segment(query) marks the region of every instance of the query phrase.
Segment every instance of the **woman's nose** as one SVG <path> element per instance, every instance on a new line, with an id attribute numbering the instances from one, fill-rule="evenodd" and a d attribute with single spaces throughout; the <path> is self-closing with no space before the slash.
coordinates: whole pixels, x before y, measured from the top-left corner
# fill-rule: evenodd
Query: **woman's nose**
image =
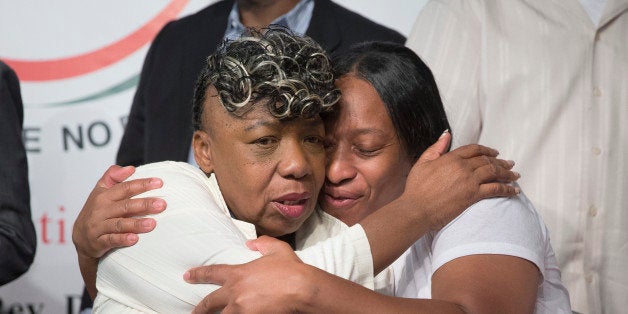
<path id="1" fill-rule="evenodd" d="M 328 150 L 328 160 L 326 168 L 326 177 L 327 181 L 333 184 L 339 184 L 345 181 L 353 179 L 356 175 L 356 169 L 354 166 L 349 153 L 342 149 L 334 149 L 332 150 Z"/>
<path id="2" fill-rule="evenodd" d="M 281 160 L 279 164 L 279 174 L 283 177 L 288 177 L 298 179 L 306 176 L 311 173 L 312 169 L 311 161 L 315 158 L 323 158 L 316 156 L 309 156 L 313 154 L 307 151 L 304 147 L 295 141 L 286 144 L 279 157 Z"/>

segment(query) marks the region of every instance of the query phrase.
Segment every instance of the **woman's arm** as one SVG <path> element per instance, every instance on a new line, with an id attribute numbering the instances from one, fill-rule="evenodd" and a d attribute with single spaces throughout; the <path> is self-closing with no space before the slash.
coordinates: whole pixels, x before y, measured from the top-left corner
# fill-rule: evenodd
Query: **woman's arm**
<path id="1" fill-rule="evenodd" d="M 495 158 L 499 154 L 496 150 L 480 145 L 467 145 L 442 155 L 451 140 L 451 134 L 445 133 L 438 141 L 424 152 L 409 173 L 404 191 L 400 197 L 363 219 L 360 223 L 368 237 L 372 253 L 374 270 L 376 274 L 392 263 L 409 247 L 422 236 L 430 231 L 439 230 L 470 206 L 483 198 L 516 196 L 519 192 L 519 188 L 505 183 L 516 181 L 519 177 L 518 173 L 510 171 L 515 163 Z"/>
<path id="2" fill-rule="evenodd" d="M 308 267 L 290 255 L 290 251 L 282 251 L 282 247 L 269 239 L 259 239 L 248 245 L 273 258 L 264 257 L 245 265 L 237 266 L 218 265 L 193 269 L 185 278 L 191 282 L 211 282 L 223 285 L 226 292 L 211 294 L 198 305 L 197 312 L 203 313 L 226 307 L 239 308 L 241 299 L 262 309 L 280 305 L 298 311 L 320 310 L 345 312 L 351 311 L 415 313 L 423 311 L 429 312 L 504 313 L 527 313 L 534 312 L 539 286 L 542 282 L 548 238 L 541 220 L 524 196 L 493 199 L 477 203 L 435 235 L 432 241 L 428 243 L 429 252 L 421 249 L 423 245 L 415 246 L 418 256 L 430 256 L 431 264 L 414 266 L 427 268 L 420 271 L 411 268 L 405 269 L 404 274 L 416 277 L 415 288 L 422 289 L 431 282 L 431 299 L 406 299 L 383 296 L 340 279 Z M 274 286 L 287 288 L 273 290 L 271 295 L 265 295 L 260 286 L 272 284 L 273 280 L 278 282 Z M 548 310 L 559 312 L 568 308 L 568 300 L 565 294 L 564 303 L 554 303 L 560 307 Z M 425 278 L 436 268 L 431 278 Z"/>
<path id="3" fill-rule="evenodd" d="M 252 248 L 260 251 L 264 257 L 243 265 L 215 265 L 192 269 L 184 277 L 190 283 L 209 282 L 223 286 L 204 298 L 196 307 L 194 313 L 212 313 L 219 310 L 229 313 L 245 311 L 256 312 L 317 312 L 366 313 L 533 313 L 538 285 L 539 273 L 535 265 L 525 260 L 516 257 L 500 255 L 478 255 L 461 258 L 448 263 L 439 269 L 432 279 L 432 299 L 416 299 L 385 296 L 301 262 L 288 246 L 277 240 L 269 238 L 261 238 L 247 244 Z"/>
<path id="4" fill-rule="evenodd" d="M 220 263 L 245 263 L 260 257 L 259 253 L 251 251 L 244 245 L 246 238 L 254 238 L 256 234 L 255 227 L 250 224 L 233 220 L 221 199 L 216 181 L 189 165 L 182 163 L 164 162 L 139 167 L 130 179 L 159 176 L 163 179 L 163 187 L 143 193 L 139 196 L 164 199 L 168 204 L 169 210 L 150 216 L 158 226 L 151 232 L 139 235 L 139 241 L 131 247 L 120 248 L 102 257 L 98 266 L 97 297 L 94 304 L 95 310 L 108 311 L 127 311 L 132 310 L 166 312 L 190 311 L 205 296 L 219 287 L 212 285 L 190 285 L 182 280 L 184 271 L 194 266 Z M 360 228 L 357 232 L 347 232 L 302 253 L 306 261 L 328 271 L 365 284 L 372 283 L 372 264 L 368 242 Z M 92 251 L 100 254 L 98 242 Z M 365 261 L 361 263 L 350 262 L 361 258 Z M 361 241 L 362 245 L 352 245 Z"/>
<path id="5" fill-rule="evenodd" d="M 238 228 L 229 216 L 225 205 L 218 200 L 219 193 L 217 185 L 196 168 L 184 163 L 162 162 L 138 167 L 134 175 L 129 179 L 160 176 L 164 185 L 159 189 L 146 192 L 141 197 L 161 198 L 168 203 L 168 210 L 151 216 L 157 225 L 152 232 L 140 235 L 137 243 L 130 247 L 123 247 L 108 253 L 101 258 L 98 267 L 97 289 L 99 294 L 94 303 L 94 309 L 102 310 L 126 311 L 132 309 L 142 311 L 156 311 L 162 313 L 189 312 L 201 298 L 218 287 L 213 285 L 189 285 L 181 279 L 185 270 L 191 267 L 211 263 L 242 263 L 250 261 L 260 256 L 257 252 L 248 251 L 244 245 L 247 237 L 243 231 L 250 237 L 255 237 L 255 228 L 249 224 L 243 229 Z"/>
<path id="6" fill-rule="evenodd" d="M 145 222 L 151 222 L 151 220 L 146 218 L 120 218 L 120 214 L 127 210 L 127 215 L 131 217 L 130 212 L 136 214 L 141 211 L 158 211 L 149 207 L 150 202 L 145 199 L 131 200 L 126 199 L 132 194 L 134 195 L 136 190 L 131 191 L 130 185 L 119 189 L 122 191 L 114 193 L 115 187 L 111 188 L 106 185 L 99 184 L 95 189 L 97 195 L 101 195 L 100 197 L 96 196 L 92 198 L 95 204 L 112 203 L 119 209 L 108 212 L 105 210 L 106 206 L 95 206 L 103 209 L 99 212 L 101 216 L 95 215 L 88 216 L 87 218 L 78 220 L 73 235 L 76 235 L 75 242 L 80 257 L 81 265 L 81 269 L 92 294 L 95 292 L 92 285 L 89 284 L 91 279 L 93 283 L 94 265 L 93 261 L 104 253 L 109 247 L 122 246 L 132 244 L 133 241 L 128 241 L 129 237 L 128 232 L 138 227 L 138 223 Z M 150 270 L 157 270 L 156 266 L 152 268 L 146 263 L 153 263 L 160 260 L 168 260 L 176 257 L 180 258 L 188 255 L 184 252 L 194 255 L 194 253 L 202 252 L 205 254 L 212 254 L 211 250 L 207 251 L 206 247 L 210 240 L 204 241 L 191 242 L 189 238 L 179 239 L 181 238 L 175 238 L 177 244 L 171 241 L 172 246 L 176 247 L 179 254 L 170 253 L 160 257 L 154 256 L 146 261 L 135 265 L 137 269 L 145 272 L 146 276 L 150 276 L 154 273 Z M 249 261 L 256 257 L 242 245 L 239 249 L 236 240 L 235 245 L 226 246 L 235 250 L 248 251 L 235 254 L 235 256 L 243 256 L 246 258 L 240 259 L 236 258 L 226 259 L 186 259 L 186 263 L 175 263 L 176 267 L 186 267 L 178 273 L 174 272 L 174 277 L 168 277 L 154 278 L 160 282 L 155 285 L 166 287 L 163 289 L 170 289 L 174 286 L 172 282 L 180 281 L 180 277 L 184 270 L 190 267 L 203 264 L 216 263 L 241 263 Z M 478 157 L 483 151 L 477 148 L 472 148 L 472 154 L 460 156 L 455 156 L 448 163 L 457 162 L 463 165 L 467 164 L 467 168 L 462 167 L 462 175 L 469 177 L 469 175 L 463 171 L 470 171 L 472 175 L 477 175 L 474 171 L 485 168 L 489 164 L 490 159 L 486 157 Z M 307 260 L 326 270 L 332 271 L 333 269 L 327 266 L 334 266 L 346 258 L 346 253 L 338 258 L 333 258 L 333 253 L 330 260 Z M 198 223 L 206 221 L 211 221 L 215 222 L 224 219 L 229 220 L 221 226 L 231 224 L 230 219 L 224 215 L 211 218 L 208 215 L 207 220 L 197 218 L 202 215 L 188 217 L 193 221 L 182 224 L 187 226 L 193 223 Z M 214 240 L 218 239 L 217 243 L 230 243 L 227 241 L 221 241 L 224 237 L 228 238 L 238 232 L 232 228 L 221 233 L 215 228 L 207 225 L 206 229 L 214 230 L 217 236 Z M 447 172 L 432 171 L 419 172 L 422 176 L 423 180 L 431 178 L 439 179 L 443 177 L 447 178 L 450 177 Z M 393 233 L 392 237 L 397 236 L 407 236 L 405 235 L 399 235 L 396 230 L 400 229 L 378 229 L 376 226 L 373 232 L 377 234 Z M 163 255 L 165 243 L 162 242 L 152 242 L 152 251 Z M 493 178 L 498 178 L 504 180 L 509 177 L 517 177 L 508 171 L 502 172 L 492 172 Z M 154 200 L 165 195 L 171 195 L 175 191 L 179 190 L 180 186 L 176 186 L 169 192 L 163 192 L 163 194 L 151 194 L 147 196 L 152 196 L 149 200 Z M 477 189 L 472 196 L 477 197 L 481 194 L 480 188 L 481 184 L 477 183 L 485 179 L 482 177 L 473 182 L 472 189 Z M 397 247 L 391 246 L 395 252 L 389 253 L 387 258 L 401 254 L 405 249 L 405 247 Z M 351 268 L 342 268 L 343 273 L 337 273 L 350 278 L 353 273 Z M 433 206 L 426 207 L 437 210 L 447 206 L 451 207 L 456 205 L 448 204 L 445 205 L 437 203 Z M 439 223 L 445 219 L 452 219 L 441 213 L 434 219 Z M 415 221 L 422 221 L 425 217 L 425 213 L 413 215 Z M 205 294 L 186 299 L 188 303 L 193 302 L 196 297 L 198 297 L 197 301 L 201 299 Z M 116 280 L 116 276 L 110 276 L 112 286 L 120 283 Z M 445 190 L 446 191 L 436 189 L 436 193 L 444 193 L 451 196 L 451 191 Z M 429 170 L 435 167 L 442 167 L 442 165 L 434 164 L 436 165 L 424 166 L 425 169 Z M 422 194 L 412 194 L 411 192 L 410 197 L 421 197 L 425 198 L 426 196 Z M 434 223 L 425 224 L 427 230 L 434 227 Z M 207 192 L 201 192 L 197 199 L 199 199 L 208 194 Z M 377 268 L 381 268 L 381 260 L 374 263 Z M 494 194 L 498 192 L 503 194 L 503 190 L 490 190 Z M 408 224 L 408 220 L 396 220 L 403 224 Z M 130 293 L 141 292 L 140 289 L 134 288 Z M 143 176 L 155 176 L 157 173 L 148 173 Z M 86 208 L 94 207 L 95 205 L 88 202 Z M 115 268 L 107 268 L 111 273 L 115 273 Z M 116 289 L 111 289 L 111 291 L 125 288 L 117 285 Z M 452 184 L 459 180 L 452 179 L 448 184 Z M 319 247 L 318 250 L 324 253 L 328 251 Z M 147 189 L 149 187 L 140 185 L 139 189 Z M 392 215 L 399 216 L 401 212 L 393 212 Z M 136 279 L 141 279 L 145 276 L 138 274 Z M 109 197 L 105 199 L 102 195 L 107 192 Z M 184 201 L 192 199 L 189 195 L 185 197 Z M 419 237 L 415 235 L 415 239 L 405 241 L 410 243 Z M 139 255 L 135 260 L 141 260 L 142 253 Z M 119 277 L 123 277 L 128 274 L 119 273 Z M 493 151 L 487 149 L 489 154 L 494 154 Z M 417 224 L 411 225 L 410 223 L 409 227 L 415 227 Z M 498 162 L 496 167 L 499 168 L 501 164 Z M 98 224 L 99 219 L 105 222 Z M 137 250 L 132 250 L 129 252 L 140 252 Z M 196 208 L 201 208 L 205 205 L 200 205 Z M 461 176 L 460 171 L 455 175 Z M 204 290 L 208 293 L 213 290 Z M 469 202 L 465 198 L 463 202 Z M 87 246 L 87 250 L 81 247 Z M 167 222 L 172 223 L 170 218 Z M 314 257 L 316 254 L 309 253 Z M 84 208 L 82 214 L 87 210 Z M 165 299 L 160 299 L 156 301 L 162 301 Z M 225 258 L 230 255 L 223 255 Z M 99 190 L 103 194 L 98 194 Z M 170 237 L 175 237 L 171 233 Z M 199 248 L 204 248 L 200 252 Z M 87 259 L 82 257 L 87 255 Z M 149 237 L 152 233 L 145 236 Z M 129 242 L 120 241 L 121 239 Z M 164 222 L 159 224 L 163 226 Z M 111 239 L 117 239 L 116 242 Z M 95 220 L 97 223 L 92 224 Z M 140 180 L 139 182 L 147 182 Z M 110 261 L 107 265 L 111 265 Z M 371 242 L 370 237 L 368 242 Z M 85 245 L 84 242 L 89 243 Z"/>
<path id="7" fill-rule="evenodd" d="M 514 256 L 491 254 L 483 255 L 471 255 L 455 259 L 445 264 L 436 271 L 432 278 L 432 298 L 447 301 L 458 305 L 467 313 L 534 313 L 538 288 L 542 281 L 542 277 L 536 265 L 528 260 Z"/>
<path id="8" fill-rule="evenodd" d="M 161 199 L 152 198 L 132 199 L 130 198 L 147 191 L 161 187 L 163 183 L 159 178 L 146 178 L 122 182 L 135 172 L 135 167 L 120 167 L 115 165 L 110 167 L 99 180 L 89 196 L 73 225 L 72 239 L 78 256 L 79 266 L 82 275 L 88 292 L 93 299 L 96 295 L 96 276 L 98 261 L 104 254 L 113 248 L 131 246 L 138 241 L 138 234 L 148 232 L 154 229 L 155 221 L 151 218 L 129 218 L 136 216 L 158 213 L 164 210 L 167 204 Z"/>

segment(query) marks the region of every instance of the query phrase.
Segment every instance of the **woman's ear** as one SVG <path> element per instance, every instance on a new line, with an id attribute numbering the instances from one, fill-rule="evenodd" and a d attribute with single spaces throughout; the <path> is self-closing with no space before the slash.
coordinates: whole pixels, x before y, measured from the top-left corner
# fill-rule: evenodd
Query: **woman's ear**
<path id="1" fill-rule="evenodd" d="M 206 132 L 201 130 L 196 130 L 193 135 L 193 145 L 195 161 L 199 166 L 202 171 L 208 175 L 213 172 L 213 160 L 211 154 L 211 149 L 210 136 Z"/>

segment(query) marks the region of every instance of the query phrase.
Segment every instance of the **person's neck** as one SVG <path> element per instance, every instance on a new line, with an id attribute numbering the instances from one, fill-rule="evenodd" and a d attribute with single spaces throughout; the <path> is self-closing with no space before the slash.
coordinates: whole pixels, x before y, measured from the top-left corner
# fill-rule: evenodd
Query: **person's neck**
<path id="1" fill-rule="evenodd" d="M 292 233 L 277 237 L 277 239 L 278 239 L 289 244 L 292 249 L 295 250 L 296 248 L 295 249 L 296 242 L 295 244 L 296 239 L 295 237 L 295 233 Z"/>
<path id="2" fill-rule="evenodd" d="M 288 12 L 298 4 L 300 0 L 238 0 L 237 2 L 241 23 L 245 26 L 259 28 L 266 27 L 273 21 L 280 16 Z"/>

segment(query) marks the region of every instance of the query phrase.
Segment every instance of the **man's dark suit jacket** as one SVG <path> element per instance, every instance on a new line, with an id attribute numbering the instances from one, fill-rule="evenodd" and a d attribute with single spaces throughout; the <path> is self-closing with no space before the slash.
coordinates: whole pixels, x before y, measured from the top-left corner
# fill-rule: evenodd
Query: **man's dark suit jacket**
<path id="1" fill-rule="evenodd" d="M 27 163 L 25 149 L 22 141 L 23 107 L 19 82 L 15 73 L 7 65 L 0 61 L 0 285 L 7 283 L 27 271 L 33 260 L 36 247 L 36 239 L 35 230 L 31 218 Z"/>
<path id="2" fill-rule="evenodd" d="M 192 100 L 196 78 L 204 66 L 206 57 L 212 53 L 222 41 L 226 30 L 228 16 L 233 4 L 233 0 L 229 0 L 216 3 L 195 14 L 167 24 L 156 37 L 147 55 L 142 71 L 139 85 L 134 99 L 124 135 L 117 156 L 117 165 L 136 165 L 166 160 L 187 161 L 193 132 L 192 125 Z M 355 43 L 374 40 L 404 43 L 405 39 L 401 34 L 369 20 L 328 0 L 316 0 L 311 21 L 306 34 L 315 40 L 330 53 L 342 52 Z"/>

